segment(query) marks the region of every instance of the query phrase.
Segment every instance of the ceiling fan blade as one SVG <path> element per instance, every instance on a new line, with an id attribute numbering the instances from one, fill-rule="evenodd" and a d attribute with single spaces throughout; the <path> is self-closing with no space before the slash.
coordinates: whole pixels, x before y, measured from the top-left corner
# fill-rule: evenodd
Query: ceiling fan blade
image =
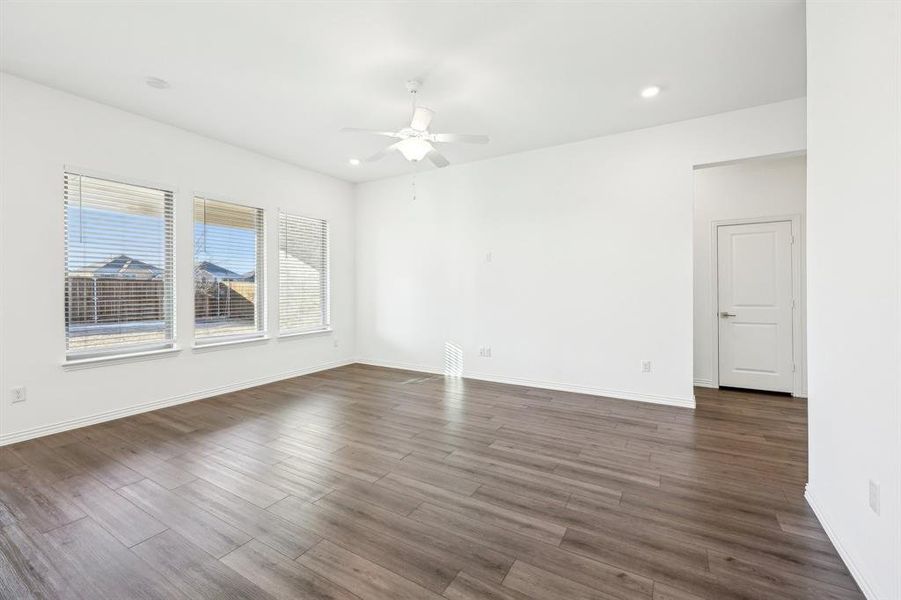
<path id="1" fill-rule="evenodd" d="M 436 150 L 432 149 L 426 156 L 435 166 L 440 168 L 448 166 L 450 164 L 448 160 L 441 154 Z"/>
<path id="2" fill-rule="evenodd" d="M 355 128 L 345 127 L 340 130 L 341 132 L 362 133 L 398 138 L 400 137 L 398 133 L 389 131 L 376 130 L 361 128 Z"/>
<path id="3" fill-rule="evenodd" d="M 397 147 L 401 142 L 397 142 L 386 147 L 366 159 L 365 158 L 365 162 L 373 162 L 377 161 L 381 159 L 391 152 L 397 149 Z"/>
<path id="4" fill-rule="evenodd" d="M 410 127 L 415 130 L 420 131 L 427 131 L 435 112 L 427 107 L 417 106 L 414 111 L 412 118 Z"/>
<path id="5" fill-rule="evenodd" d="M 485 144 L 489 142 L 489 136 L 485 135 L 469 134 L 451 134 L 447 133 L 443 134 L 440 133 L 430 134 L 431 141 L 442 143 L 453 143 L 460 142 L 464 143 Z"/>

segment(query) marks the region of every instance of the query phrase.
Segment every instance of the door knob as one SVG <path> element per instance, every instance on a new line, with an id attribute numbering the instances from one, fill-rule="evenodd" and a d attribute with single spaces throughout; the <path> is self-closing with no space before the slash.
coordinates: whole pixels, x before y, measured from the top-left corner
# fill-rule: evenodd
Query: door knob
<path id="1" fill-rule="evenodd" d="M 719 313 L 719 316 L 722 318 L 736 317 L 738 315 L 724 311 Z"/>

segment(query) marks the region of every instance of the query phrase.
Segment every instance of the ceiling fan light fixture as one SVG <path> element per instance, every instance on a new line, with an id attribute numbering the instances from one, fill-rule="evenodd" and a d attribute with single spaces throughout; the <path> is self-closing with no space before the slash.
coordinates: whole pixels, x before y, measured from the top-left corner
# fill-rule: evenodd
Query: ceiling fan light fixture
<path id="1" fill-rule="evenodd" d="M 412 162 L 416 162 L 422 160 L 433 148 L 429 142 L 419 138 L 408 138 L 397 144 L 397 150 L 401 152 L 405 159 Z"/>

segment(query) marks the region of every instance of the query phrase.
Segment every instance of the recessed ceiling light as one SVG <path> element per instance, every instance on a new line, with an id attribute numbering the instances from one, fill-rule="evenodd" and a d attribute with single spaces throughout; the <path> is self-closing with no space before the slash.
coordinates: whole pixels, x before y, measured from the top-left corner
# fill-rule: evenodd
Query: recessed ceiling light
<path id="1" fill-rule="evenodd" d="M 356 166 L 360 165 L 361 161 L 359 159 L 355 158 L 352 158 L 348 161 L 350 165 L 355 166 Z"/>
<path id="2" fill-rule="evenodd" d="M 168 89 L 170 86 L 169 82 L 163 79 L 156 77 L 146 77 L 145 81 L 148 86 L 157 89 Z"/>
<path id="3" fill-rule="evenodd" d="M 644 98 L 652 98 L 658 95 L 661 90 L 659 86 L 649 86 L 641 90 L 641 96 Z"/>

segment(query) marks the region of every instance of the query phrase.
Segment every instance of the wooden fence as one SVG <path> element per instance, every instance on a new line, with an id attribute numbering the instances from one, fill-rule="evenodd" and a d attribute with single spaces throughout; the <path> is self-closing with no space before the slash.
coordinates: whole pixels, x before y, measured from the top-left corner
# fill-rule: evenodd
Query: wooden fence
<path id="1" fill-rule="evenodd" d="M 140 280 L 71 276 L 67 278 L 66 295 L 68 322 L 72 324 L 95 324 L 125 322 L 152 321 L 164 319 L 164 281 L 160 279 Z M 195 319 L 253 318 L 255 313 L 254 303 L 256 287 L 255 282 L 241 281 L 203 282 L 195 286 Z"/>

